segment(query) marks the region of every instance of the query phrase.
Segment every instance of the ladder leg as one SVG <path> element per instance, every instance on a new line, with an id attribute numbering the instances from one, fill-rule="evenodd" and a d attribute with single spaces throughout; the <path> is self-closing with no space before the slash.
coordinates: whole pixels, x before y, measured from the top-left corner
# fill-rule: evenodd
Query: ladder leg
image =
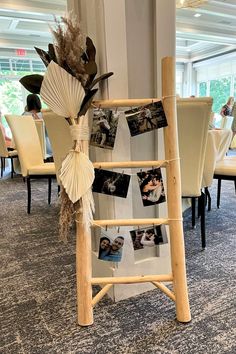
<path id="1" fill-rule="evenodd" d="M 76 267 L 77 289 L 77 306 L 78 320 L 78 324 L 82 326 L 87 326 L 93 324 L 92 294 L 91 275 L 92 277 L 91 258 L 91 234 L 85 230 L 83 224 L 80 222 L 76 222 Z"/>
<path id="2" fill-rule="evenodd" d="M 173 276 L 173 282 L 174 288 L 177 320 L 181 322 L 189 322 L 191 318 L 188 295 L 186 275 L 185 256 L 182 216 L 181 193 L 180 167 L 179 160 L 179 154 L 177 132 L 176 104 L 175 93 L 175 58 L 171 57 L 162 58 L 162 94 L 164 97 L 163 104 L 168 123 L 168 127 L 164 128 L 165 154 L 166 159 L 171 161 L 167 167 L 167 187 L 168 213 L 170 220 L 169 228 L 170 232 L 170 240 L 171 260 Z"/>

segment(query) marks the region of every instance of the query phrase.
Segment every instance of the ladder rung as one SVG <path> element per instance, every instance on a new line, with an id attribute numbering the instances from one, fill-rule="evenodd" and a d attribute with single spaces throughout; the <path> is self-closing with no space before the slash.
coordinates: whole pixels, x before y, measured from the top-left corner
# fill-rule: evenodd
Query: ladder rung
<path id="1" fill-rule="evenodd" d="M 151 282 L 162 282 L 173 281 L 173 275 L 171 274 L 163 274 L 159 275 L 144 275 L 136 276 L 116 277 L 102 277 L 97 278 L 95 277 L 91 279 L 91 284 L 125 284 L 132 283 Z"/>
<path id="2" fill-rule="evenodd" d="M 129 108 L 133 106 L 140 106 L 144 105 L 151 104 L 154 102 L 160 101 L 163 99 L 161 98 L 146 98 L 142 99 L 138 98 L 140 99 L 124 99 L 104 100 L 99 100 L 93 101 L 93 105 L 94 105 L 101 108 L 123 107 L 129 107 Z"/>
<path id="3" fill-rule="evenodd" d="M 94 220 L 92 226 L 96 227 L 109 226 L 131 226 L 138 225 L 136 226 L 145 225 L 159 225 L 166 224 L 166 226 L 169 222 L 169 219 L 163 218 L 146 218 L 144 219 L 118 219 L 98 220 Z"/>
<path id="4" fill-rule="evenodd" d="M 94 168 L 132 168 L 151 167 L 166 167 L 167 163 L 167 160 L 155 160 L 153 161 L 127 161 L 107 162 L 94 162 L 93 164 Z"/>

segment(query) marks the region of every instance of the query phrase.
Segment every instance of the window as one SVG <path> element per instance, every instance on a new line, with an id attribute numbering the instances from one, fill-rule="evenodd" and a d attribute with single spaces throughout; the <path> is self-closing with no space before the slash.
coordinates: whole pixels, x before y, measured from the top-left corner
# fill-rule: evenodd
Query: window
<path id="1" fill-rule="evenodd" d="M 198 87 L 199 93 L 198 95 L 201 97 L 207 96 L 207 83 L 205 82 L 200 82 L 199 85 L 199 89 Z"/>
<path id="2" fill-rule="evenodd" d="M 19 82 L 20 78 L 26 75 L 29 75 L 34 73 L 41 74 L 45 71 L 45 67 L 41 60 L 33 59 L 4 58 L 0 58 L 0 107 L 3 115 L 7 113 L 21 115 L 24 111 L 25 104 L 26 98 L 29 93 Z"/>
<path id="3" fill-rule="evenodd" d="M 216 112 L 220 112 L 221 108 L 227 101 L 230 95 L 230 91 L 231 79 L 230 77 L 226 78 L 222 78 L 218 80 L 211 80 L 210 83 L 210 95 L 213 99 L 213 104 L 212 111 L 218 113 Z"/>

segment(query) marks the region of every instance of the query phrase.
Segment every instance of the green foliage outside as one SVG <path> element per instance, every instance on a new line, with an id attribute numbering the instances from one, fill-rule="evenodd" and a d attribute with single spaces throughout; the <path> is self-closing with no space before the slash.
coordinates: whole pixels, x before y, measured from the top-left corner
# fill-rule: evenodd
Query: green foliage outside
<path id="1" fill-rule="evenodd" d="M 3 113 L 20 114 L 22 114 L 23 110 L 22 93 L 21 85 L 18 81 L 7 79 L 3 78 L 5 79 L 0 79 L 0 107 Z"/>
<path id="2" fill-rule="evenodd" d="M 207 89 L 207 82 L 200 82 L 199 85 L 199 96 L 202 97 L 210 95 L 213 99 L 213 104 L 212 111 L 215 113 L 220 113 L 222 107 L 227 101 L 231 94 L 230 93 L 231 81 L 231 77 L 226 77 L 216 80 L 211 80 L 210 83 L 210 91 L 208 94 Z M 236 77 L 234 80 L 234 97 L 236 97 Z"/>
<path id="3" fill-rule="evenodd" d="M 213 106 L 212 111 L 219 114 L 222 107 L 227 101 L 230 96 L 230 89 L 231 79 L 230 77 L 226 77 L 219 80 L 211 80 L 210 83 L 210 95 L 213 99 Z"/>
<path id="4" fill-rule="evenodd" d="M 205 82 L 201 82 L 199 85 L 199 95 L 200 97 L 204 97 L 207 96 L 207 83 Z"/>
<path id="5" fill-rule="evenodd" d="M 23 114 L 24 108 L 26 103 L 23 100 L 23 90 L 27 91 L 25 97 L 30 93 L 23 88 L 19 82 L 19 78 L 27 75 L 31 75 L 33 72 L 17 71 L 13 71 L 15 72 L 5 70 L 0 72 L 0 108 L 3 114 L 9 113 L 19 115 Z M 42 103 L 42 107 L 47 108 L 43 101 Z M 5 124 L 5 120 L 3 120 L 4 126 Z M 7 77 L 11 76 L 12 79 Z M 42 72 L 38 74 L 43 74 Z"/>

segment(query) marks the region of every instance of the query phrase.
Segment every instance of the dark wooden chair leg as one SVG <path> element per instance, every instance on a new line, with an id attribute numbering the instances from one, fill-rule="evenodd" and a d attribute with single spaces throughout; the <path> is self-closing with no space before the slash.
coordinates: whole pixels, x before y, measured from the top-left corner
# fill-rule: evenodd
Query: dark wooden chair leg
<path id="1" fill-rule="evenodd" d="M 31 208 L 31 186 L 30 177 L 29 175 L 26 179 L 27 183 L 27 191 L 28 195 L 26 196 L 28 196 L 27 205 L 27 213 L 30 214 Z"/>
<path id="2" fill-rule="evenodd" d="M 57 190 L 58 194 L 58 198 L 60 195 L 60 190 L 61 188 L 59 184 L 58 187 L 58 192 Z"/>
<path id="3" fill-rule="evenodd" d="M 5 172 L 6 164 L 6 159 L 7 158 L 3 157 L 3 169 Z"/>
<path id="4" fill-rule="evenodd" d="M 236 178 L 234 181 L 235 191 L 235 195 L 236 193 Z"/>
<path id="5" fill-rule="evenodd" d="M 205 223 L 205 208 L 206 198 L 205 193 L 202 192 L 201 195 L 200 199 L 199 197 L 199 201 L 201 212 L 201 236 L 202 248 L 205 249 L 206 245 L 206 240 Z"/>
<path id="6" fill-rule="evenodd" d="M 221 207 L 220 206 L 220 201 L 221 187 L 221 180 L 219 177 L 218 181 L 217 192 L 217 208 Z"/>
<path id="7" fill-rule="evenodd" d="M 205 190 L 206 198 L 208 209 L 208 211 L 211 211 L 211 197 L 208 187 L 204 187 L 206 188 L 203 190 Z"/>
<path id="8" fill-rule="evenodd" d="M 51 204 L 51 188 L 52 178 L 50 177 L 48 177 L 48 204 Z"/>
<path id="9" fill-rule="evenodd" d="M 192 218 L 192 228 L 195 228 L 196 226 L 195 221 L 196 223 L 196 199 L 197 198 L 193 197 L 191 199 Z"/>
<path id="10" fill-rule="evenodd" d="M 13 158 L 12 157 L 10 158 L 11 162 L 11 177 L 13 180 L 14 169 L 13 162 Z"/>
<path id="11" fill-rule="evenodd" d="M 1 179 L 3 176 L 4 163 L 3 160 L 5 158 L 1 157 Z"/>

